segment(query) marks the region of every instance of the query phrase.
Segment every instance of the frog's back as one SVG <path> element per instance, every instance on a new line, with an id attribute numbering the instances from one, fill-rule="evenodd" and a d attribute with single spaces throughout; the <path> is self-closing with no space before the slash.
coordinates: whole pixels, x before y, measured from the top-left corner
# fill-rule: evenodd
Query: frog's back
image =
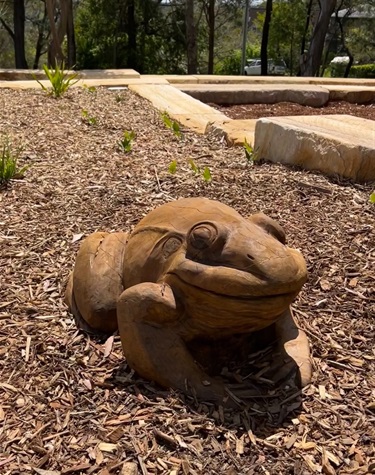
<path id="1" fill-rule="evenodd" d="M 204 198 L 187 198 L 167 203 L 157 208 L 144 217 L 134 229 L 133 234 L 142 230 L 142 228 L 150 228 L 154 227 L 161 228 L 183 234 L 188 232 L 192 226 L 198 222 L 210 220 L 215 221 L 227 222 L 228 224 L 237 222 L 243 219 L 235 210 L 224 204 L 217 201 Z"/>

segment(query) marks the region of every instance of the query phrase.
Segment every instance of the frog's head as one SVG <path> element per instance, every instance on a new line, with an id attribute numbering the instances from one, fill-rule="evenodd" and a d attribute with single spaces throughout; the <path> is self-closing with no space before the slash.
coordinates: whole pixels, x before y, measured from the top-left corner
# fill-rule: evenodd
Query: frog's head
<path id="1" fill-rule="evenodd" d="M 143 235 L 145 241 L 149 240 L 149 251 L 143 254 L 141 269 L 147 269 L 152 281 L 163 281 L 169 284 L 177 295 L 181 296 L 188 313 L 192 318 L 212 328 L 220 328 L 237 327 L 238 331 L 249 330 L 249 322 L 256 329 L 266 326 L 271 323 L 286 310 L 298 293 L 306 280 L 307 274 L 305 262 L 300 252 L 285 245 L 285 234 L 282 228 L 272 219 L 261 213 L 245 219 L 231 208 L 218 202 L 201 198 L 180 200 L 163 206 L 150 213 L 141 223 L 134 235 L 138 237 L 138 243 L 135 247 L 140 249 L 139 238 Z M 141 281 L 149 280 L 144 274 Z"/>

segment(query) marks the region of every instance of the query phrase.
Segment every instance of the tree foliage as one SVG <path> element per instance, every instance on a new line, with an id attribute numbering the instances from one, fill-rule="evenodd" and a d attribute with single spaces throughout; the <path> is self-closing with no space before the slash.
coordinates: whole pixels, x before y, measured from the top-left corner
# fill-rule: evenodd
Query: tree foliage
<path id="1" fill-rule="evenodd" d="M 185 49 L 184 24 L 184 15 L 181 9 L 177 10 L 171 6 L 167 10 L 160 6 L 160 1 L 149 0 L 127 1 L 119 2 L 115 0 L 82 0 L 77 14 L 76 27 L 78 64 L 80 68 L 117 68 L 132 67 L 143 73 L 151 73 L 168 72 L 175 73 L 182 72 L 181 61 Z"/>
<path id="2" fill-rule="evenodd" d="M 52 64 L 63 61 L 70 67 L 94 69 L 109 68 L 133 68 L 142 73 L 158 74 L 163 73 L 212 73 L 239 74 L 242 42 L 242 28 L 245 0 L 0 0 L 0 67 L 40 67 L 45 63 Z M 247 57 L 260 58 L 260 47 L 262 42 L 263 73 L 266 74 L 266 58 L 285 60 L 291 74 L 317 75 L 327 73 L 327 66 L 335 55 L 348 55 L 355 65 L 375 62 L 374 17 L 352 19 L 350 13 L 363 7 L 363 0 L 266 0 L 256 3 L 250 0 L 250 4 L 261 12 L 255 20 L 252 7 L 247 40 Z M 375 0 L 369 0 L 365 3 L 375 8 Z M 338 15 L 336 11 L 346 9 L 347 15 Z"/>
<path id="3" fill-rule="evenodd" d="M 268 48 L 269 57 L 275 59 L 284 59 L 291 74 L 296 74 L 299 69 L 299 61 L 301 44 L 304 31 L 306 16 L 306 7 L 304 3 L 299 0 L 290 0 L 292 1 L 275 2 L 273 6 L 272 19 L 269 35 Z"/>

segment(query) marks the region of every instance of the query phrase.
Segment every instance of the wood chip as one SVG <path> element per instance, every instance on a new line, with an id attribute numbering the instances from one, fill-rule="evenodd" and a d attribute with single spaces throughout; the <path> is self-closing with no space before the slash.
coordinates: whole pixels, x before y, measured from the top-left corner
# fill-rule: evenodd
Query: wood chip
<path id="1" fill-rule="evenodd" d="M 138 471 L 137 464 L 133 462 L 125 462 L 122 467 L 121 470 L 120 475 L 138 475 Z"/>

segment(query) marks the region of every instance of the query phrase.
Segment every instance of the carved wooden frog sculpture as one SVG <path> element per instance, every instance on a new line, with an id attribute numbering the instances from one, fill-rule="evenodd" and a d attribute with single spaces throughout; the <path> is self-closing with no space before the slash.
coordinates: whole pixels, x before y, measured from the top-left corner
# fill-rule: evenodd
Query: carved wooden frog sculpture
<path id="1" fill-rule="evenodd" d="M 188 198 L 164 204 L 144 217 L 131 233 L 94 233 L 82 243 L 66 292 L 66 301 L 79 326 L 86 331 L 108 333 L 119 329 L 124 353 L 130 366 L 142 376 L 165 387 L 176 388 L 201 398 L 221 402 L 226 395 L 223 381 L 209 376 L 195 361 L 189 349 L 191 340 L 224 340 L 233 335 L 254 332 L 275 324 L 277 328 L 276 334 L 288 354 L 293 357 L 300 368 L 302 384 L 308 383 L 310 375 L 308 345 L 305 335 L 297 329 L 289 311 L 289 306 L 304 284 L 307 275 L 305 262 L 299 251 L 286 247 L 284 230 L 274 221 L 261 213 L 245 219 L 231 208 L 219 202 L 201 198 Z"/>

